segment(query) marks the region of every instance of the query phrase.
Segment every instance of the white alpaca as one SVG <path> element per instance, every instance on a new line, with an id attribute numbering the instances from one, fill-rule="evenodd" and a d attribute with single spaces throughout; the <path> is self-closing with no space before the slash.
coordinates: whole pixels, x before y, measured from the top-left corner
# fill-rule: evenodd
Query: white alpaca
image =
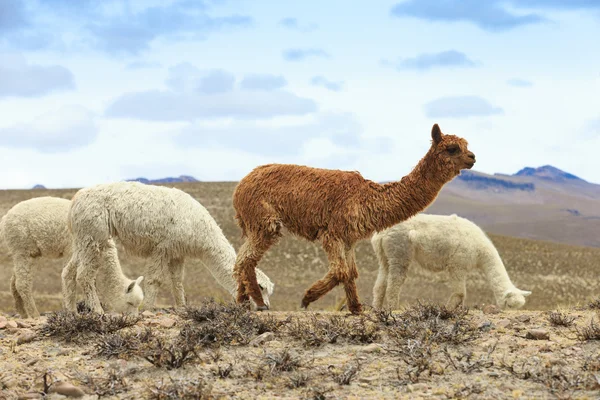
<path id="1" fill-rule="evenodd" d="M 235 251 L 224 235 L 221 229 L 205 208 L 190 195 L 178 189 L 143 184 L 136 182 L 118 182 L 98 185 L 79 190 L 73 198 L 69 218 L 74 238 L 74 246 L 81 256 L 82 274 L 81 284 L 89 306 L 93 309 L 100 309 L 93 287 L 86 281 L 92 281 L 99 264 L 98 254 L 102 253 L 109 238 L 115 237 L 128 253 L 141 257 L 150 258 L 151 262 L 146 274 L 144 289 L 145 299 L 143 307 L 150 308 L 154 306 L 159 287 L 165 280 L 169 282 L 176 306 L 183 306 L 186 302 L 183 285 L 184 261 L 186 257 L 198 258 L 224 288 L 234 297 L 238 291 L 233 273 L 236 257 Z M 266 304 L 275 284 L 261 271 L 257 270 L 257 276 Z M 63 283 L 68 306 L 74 308 L 71 291 L 73 275 L 65 268 Z"/>
<path id="2" fill-rule="evenodd" d="M 67 225 L 67 218 L 71 201 L 62 198 L 48 197 L 39 197 L 20 202 L 9 210 L 0 222 L 0 234 L 12 257 L 14 266 L 11 281 L 11 291 L 14 298 L 16 310 L 24 318 L 36 318 L 40 316 L 33 298 L 33 277 L 36 261 L 45 258 L 59 258 L 71 254 L 71 237 Z M 108 264 L 112 267 L 101 270 L 99 276 L 102 282 L 118 282 L 123 296 L 119 296 L 115 287 L 107 287 L 102 285 L 99 289 L 101 299 L 109 311 L 122 312 L 134 312 L 144 299 L 139 283 L 142 277 L 135 281 L 130 280 L 122 274 L 118 265 L 113 262 Z M 116 257 L 116 251 L 108 254 Z"/>
<path id="3" fill-rule="evenodd" d="M 403 222 L 373 235 L 371 242 L 379 261 L 379 272 L 373 291 L 373 307 L 382 308 L 385 298 L 390 306 L 397 307 L 401 288 L 406 278 L 409 267 L 419 267 L 434 272 L 448 271 L 452 293 L 447 305 L 453 307 L 464 304 L 466 293 L 466 273 L 475 269 L 482 270 L 493 291 L 497 303 L 500 307 L 521 308 L 525 303 L 525 299 L 531 292 L 518 289 L 511 281 L 497 250 L 491 241 L 479 227 L 469 220 L 459 217 L 454 214 L 450 216 L 419 214 Z"/>

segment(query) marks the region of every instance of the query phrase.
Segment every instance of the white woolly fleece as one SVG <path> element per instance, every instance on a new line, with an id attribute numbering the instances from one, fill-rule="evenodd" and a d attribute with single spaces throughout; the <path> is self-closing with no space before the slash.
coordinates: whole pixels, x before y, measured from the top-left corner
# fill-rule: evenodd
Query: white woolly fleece
<path id="1" fill-rule="evenodd" d="M 0 222 L 0 235 L 13 259 L 14 267 L 11 282 L 11 290 L 14 298 L 17 311 L 23 318 L 38 318 L 39 314 L 33 298 L 33 277 L 36 260 L 43 258 L 60 258 L 71 253 L 71 237 L 67 225 L 67 219 L 71 202 L 67 199 L 45 196 L 22 201 L 9 210 Z M 124 287 L 128 287 L 132 281 L 123 276 L 119 265 L 118 270 L 104 268 L 98 272 L 102 281 L 117 279 Z M 122 309 L 120 305 L 115 303 L 115 297 L 111 289 L 100 290 L 99 297 L 109 310 Z"/>
<path id="2" fill-rule="evenodd" d="M 374 299 L 373 306 L 381 309 L 386 298 L 392 307 L 397 307 L 400 289 L 405 280 L 409 268 L 419 267 L 433 272 L 448 271 L 450 278 L 450 283 L 453 293 L 447 304 L 453 307 L 463 304 L 466 296 L 466 277 L 468 270 L 481 269 L 490 285 L 498 305 L 502 307 L 519 308 L 525 304 L 525 299 L 531 292 L 518 289 L 511 281 L 496 248 L 484 232 L 475 223 L 454 214 L 449 216 L 422 214 L 416 216 L 383 231 L 374 234 L 371 241 L 379 262 L 379 274 L 373 290 Z"/>
<path id="3" fill-rule="evenodd" d="M 99 245 L 114 236 L 128 253 L 151 259 L 144 281 L 145 308 L 153 307 L 159 286 L 166 281 L 170 283 L 171 289 L 177 306 L 185 305 L 185 295 L 183 289 L 183 264 L 186 257 L 198 258 L 215 278 L 232 296 L 236 296 L 237 286 L 233 273 L 236 257 L 235 251 L 224 235 L 221 229 L 206 209 L 190 195 L 178 189 L 144 184 L 137 182 L 118 182 L 98 185 L 80 190 L 73 198 L 69 218 L 75 241 L 82 244 L 87 239 Z M 275 286 L 264 273 L 257 268 L 258 283 L 263 287 L 263 298 L 267 304 Z"/>

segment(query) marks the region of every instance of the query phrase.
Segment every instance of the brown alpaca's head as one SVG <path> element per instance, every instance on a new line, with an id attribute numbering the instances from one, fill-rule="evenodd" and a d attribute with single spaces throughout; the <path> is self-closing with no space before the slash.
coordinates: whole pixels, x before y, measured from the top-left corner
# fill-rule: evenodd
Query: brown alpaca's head
<path id="1" fill-rule="evenodd" d="M 452 171 L 454 175 L 458 175 L 462 169 L 471 169 L 475 163 L 475 157 L 474 153 L 468 150 L 468 144 L 466 140 L 458 136 L 445 134 L 442 133 L 438 124 L 434 124 L 432 128 L 432 146 L 430 150 L 434 156 L 438 164 L 446 171 Z"/>

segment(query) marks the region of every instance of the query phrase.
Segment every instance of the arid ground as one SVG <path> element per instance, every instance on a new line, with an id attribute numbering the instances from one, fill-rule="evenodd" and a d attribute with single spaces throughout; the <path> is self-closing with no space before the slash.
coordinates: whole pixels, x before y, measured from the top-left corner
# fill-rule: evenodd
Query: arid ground
<path id="1" fill-rule="evenodd" d="M 402 296 L 407 308 L 392 315 L 371 312 L 368 306 L 362 318 L 332 311 L 344 292 L 339 288 L 312 305 L 308 311 L 300 311 L 300 301 L 305 290 L 326 273 L 326 258 L 319 245 L 288 236 L 269 251 L 259 265 L 276 284 L 270 312 L 257 315 L 232 306 L 220 306 L 206 301 L 230 301 L 229 295 L 216 284 L 210 273 L 193 260 L 186 260 L 186 291 L 191 310 L 172 310 L 169 293 L 164 290 L 159 302 L 165 309 L 144 315 L 141 320 L 125 321 L 49 313 L 60 309 L 60 271 L 66 260 L 42 260 L 36 275 L 35 297 L 39 311 L 48 313 L 38 322 L 22 321 L 16 318 L 8 285 L 13 266 L 5 249 L 0 249 L 0 361 L 0 399 L 65 390 L 74 390 L 60 381 L 78 386 L 89 396 L 129 398 L 251 398 L 600 398 L 600 328 L 594 325 L 598 318 L 592 305 L 599 295 L 600 249 L 492 235 L 513 282 L 520 288 L 533 291 L 524 310 L 496 312 L 488 305 L 494 301 L 481 273 L 473 271 L 467 283 L 467 313 L 449 313 L 435 304 L 443 304 L 449 294 L 444 277 L 412 272 L 405 285 Z M 239 248 L 242 238 L 232 216 L 231 197 L 235 183 L 191 183 L 174 185 L 192 194 L 211 212 L 235 247 Z M 377 262 L 368 240 L 358 245 L 359 291 L 363 304 L 370 305 L 372 286 L 377 274 Z M 72 198 L 74 190 L 0 191 L 0 214 L 26 198 L 48 195 Z M 119 253 L 125 272 L 132 277 L 144 274 L 145 260 Z M 76 327 L 75 333 L 56 328 Z M 564 314 L 548 314 L 554 310 L 563 310 Z"/>

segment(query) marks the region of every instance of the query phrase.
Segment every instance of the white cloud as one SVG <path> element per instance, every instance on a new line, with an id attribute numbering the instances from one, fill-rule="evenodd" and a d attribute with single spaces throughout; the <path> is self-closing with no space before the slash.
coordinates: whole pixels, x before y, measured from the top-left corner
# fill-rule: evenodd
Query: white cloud
<path id="1" fill-rule="evenodd" d="M 0 54 L 0 58 L 3 62 L 0 66 L 0 98 L 12 96 L 17 97 L 33 97 L 46 95 L 52 92 L 75 89 L 75 84 L 74 77 L 70 70 L 60 65 L 49 65 L 45 66 L 28 64 L 23 56 L 13 54 Z"/>
<path id="2" fill-rule="evenodd" d="M 20 123 L 0 129 L 0 146 L 9 147 L 31 148 L 44 152 L 64 152 L 76 148 L 88 145 L 94 141 L 98 131 L 94 119 L 94 115 L 84 107 L 78 106 L 65 106 L 55 111 L 46 113 L 29 122 Z"/>

